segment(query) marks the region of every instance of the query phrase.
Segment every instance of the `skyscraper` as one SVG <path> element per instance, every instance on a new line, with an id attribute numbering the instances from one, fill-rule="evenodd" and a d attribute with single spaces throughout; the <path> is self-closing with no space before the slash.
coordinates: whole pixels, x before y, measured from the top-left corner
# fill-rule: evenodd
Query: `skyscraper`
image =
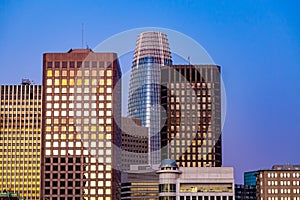
<path id="1" fill-rule="evenodd" d="M 132 68 L 130 80 L 130 85 L 128 107 L 128 113 L 129 117 L 138 118 L 142 119 L 142 126 L 149 128 L 148 139 L 149 139 L 148 146 L 148 164 L 158 164 L 161 162 L 160 149 L 160 129 L 161 131 L 160 122 L 160 70 L 161 66 L 173 64 L 166 34 L 159 32 L 143 32 L 138 37 L 134 54 L 134 58 L 132 64 Z"/>
<path id="2" fill-rule="evenodd" d="M 95 53 L 89 49 L 72 49 L 66 53 L 45 53 L 43 59 L 43 126 L 42 148 L 41 199 L 80 200 L 84 199 L 95 200 L 111 200 L 118 199 L 120 194 L 120 175 L 118 171 L 118 165 L 121 161 L 120 152 L 117 152 L 121 145 L 121 132 L 117 124 L 121 119 L 121 99 L 120 95 L 121 85 L 117 84 L 121 76 L 121 72 L 116 53 Z"/>
<path id="3" fill-rule="evenodd" d="M 222 163 L 221 128 L 221 94 L 220 67 L 215 65 L 172 65 L 161 68 L 161 104 L 165 113 L 162 117 L 163 127 L 161 133 L 162 159 L 169 158 L 175 160 L 179 166 L 186 167 L 221 167 Z"/>
<path id="4" fill-rule="evenodd" d="M 40 162 L 41 128 L 42 106 L 42 87 L 39 85 L 31 85 L 29 80 L 23 80 L 21 85 L 0 85 L 0 92 L 0 145 L 0 190 L 2 191 L 18 193 L 20 197 L 24 197 L 29 200 L 36 200 L 40 199 L 39 195 L 40 191 Z"/>

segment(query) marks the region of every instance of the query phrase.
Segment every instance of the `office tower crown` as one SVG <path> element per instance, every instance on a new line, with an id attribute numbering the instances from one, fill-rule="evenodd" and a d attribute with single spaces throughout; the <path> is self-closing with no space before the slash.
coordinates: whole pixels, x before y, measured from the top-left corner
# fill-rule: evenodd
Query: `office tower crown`
<path id="1" fill-rule="evenodd" d="M 172 63 L 172 59 L 170 50 L 168 42 L 167 36 L 165 33 L 157 32 L 142 32 L 138 37 L 135 50 L 134 55 L 133 65 L 136 65 L 141 64 L 146 62 L 150 62 L 165 65 L 171 64 Z"/>

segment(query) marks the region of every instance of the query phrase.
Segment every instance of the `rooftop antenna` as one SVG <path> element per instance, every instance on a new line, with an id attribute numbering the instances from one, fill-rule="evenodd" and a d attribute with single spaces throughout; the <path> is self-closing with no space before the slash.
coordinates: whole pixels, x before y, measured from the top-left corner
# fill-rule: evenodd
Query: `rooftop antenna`
<path id="1" fill-rule="evenodd" d="M 81 44 L 82 49 L 83 49 L 83 45 L 84 41 L 83 42 L 84 38 L 83 40 L 84 36 L 84 23 L 82 23 L 82 31 Z"/>
<path id="2" fill-rule="evenodd" d="M 190 56 L 188 56 L 188 62 L 190 66 Z"/>

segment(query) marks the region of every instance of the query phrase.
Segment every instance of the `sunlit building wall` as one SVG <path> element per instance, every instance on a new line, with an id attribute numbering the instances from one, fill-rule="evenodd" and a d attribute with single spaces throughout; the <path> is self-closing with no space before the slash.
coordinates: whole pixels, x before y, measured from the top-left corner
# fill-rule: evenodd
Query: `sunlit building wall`
<path id="1" fill-rule="evenodd" d="M 40 199 L 40 159 L 41 137 L 42 97 L 42 89 L 41 85 L 31 85 L 29 80 L 23 80 L 21 85 L 1 85 L 0 88 L 0 145 L 0 190 L 2 191 L 17 193 L 20 197 L 24 197 L 29 200 L 36 200 Z"/>
<path id="2" fill-rule="evenodd" d="M 43 122 L 42 153 L 41 198 L 55 200 L 59 199 L 72 200 L 110 200 L 119 199 L 120 193 L 120 174 L 117 170 L 121 162 L 120 150 L 121 146 L 121 133 L 118 124 L 121 120 L 121 86 L 118 81 L 121 76 L 121 72 L 116 53 L 95 53 L 89 49 L 72 49 L 66 53 L 48 53 L 44 54 L 43 63 L 43 89 L 44 93 L 43 110 Z"/>
<path id="3" fill-rule="evenodd" d="M 186 167 L 222 167 L 222 162 L 221 105 L 221 86 L 220 67 L 215 65 L 172 65 L 161 68 L 161 106 L 163 107 L 161 117 L 163 127 L 161 133 L 162 159 L 169 158 L 175 160 L 179 166 Z"/>

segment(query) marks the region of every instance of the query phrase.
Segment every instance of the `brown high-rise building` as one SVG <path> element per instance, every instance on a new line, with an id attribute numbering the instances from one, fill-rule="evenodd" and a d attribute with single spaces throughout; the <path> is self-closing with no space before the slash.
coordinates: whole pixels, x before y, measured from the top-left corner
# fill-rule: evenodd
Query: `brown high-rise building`
<path id="1" fill-rule="evenodd" d="M 300 165 L 276 165 L 270 170 L 259 170 L 257 175 L 256 188 L 256 194 L 257 200 L 300 200 Z"/>
<path id="2" fill-rule="evenodd" d="M 72 49 L 66 53 L 46 53 L 43 57 L 43 126 L 41 168 L 41 199 L 62 200 L 80 200 L 84 199 L 89 200 L 110 200 L 119 199 L 120 191 L 120 174 L 117 170 L 121 162 L 121 158 L 119 150 L 121 147 L 121 133 L 118 124 L 121 120 L 121 85 L 118 81 L 121 77 L 121 72 L 116 53 L 96 53 L 89 49 Z"/>
<path id="3" fill-rule="evenodd" d="M 164 124 L 161 131 L 162 159 L 169 158 L 175 160 L 179 166 L 188 167 L 220 167 L 222 163 L 221 130 L 221 94 L 220 67 L 215 65 L 172 65 L 161 68 L 161 104 L 164 110 L 161 114 L 162 124 Z"/>
<path id="4" fill-rule="evenodd" d="M 0 88 L 0 158 L 0 192 L 11 192 L 16 193 L 21 197 L 31 200 L 40 200 L 40 158 L 41 138 L 42 104 L 42 89 L 41 85 L 31 85 L 29 80 L 23 80 L 21 85 L 1 85 Z"/>

